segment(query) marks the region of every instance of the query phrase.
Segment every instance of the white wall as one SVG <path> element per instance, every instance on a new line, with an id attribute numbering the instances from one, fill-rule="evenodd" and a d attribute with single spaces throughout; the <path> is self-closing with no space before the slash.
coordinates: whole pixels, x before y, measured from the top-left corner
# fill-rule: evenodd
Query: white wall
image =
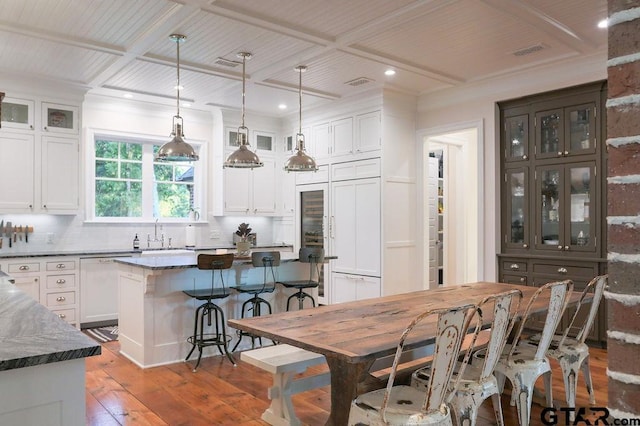
<path id="1" fill-rule="evenodd" d="M 481 178 L 484 186 L 484 200 L 480 208 L 484 211 L 484 233 L 486 237 L 483 246 L 485 255 L 484 276 L 479 279 L 497 280 L 497 263 L 495 254 L 500 251 L 499 236 L 499 159 L 497 150 L 500 135 L 498 130 L 499 120 L 497 102 L 604 79 L 606 79 L 606 50 L 598 54 L 586 57 L 579 60 L 568 60 L 552 67 L 541 67 L 525 72 L 504 76 L 498 76 L 491 80 L 472 82 L 462 87 L 447 89 L 419 97 L 417 125 L 418 133 L 430 133 L 429 129 L 449 126 L 454 127 L 459 123 L 482 121 L 484 128 L 484 156 L 483 161 L 485 173 Z M 418 169 L 423 170 L 422 158 L 418 158 Z"/>

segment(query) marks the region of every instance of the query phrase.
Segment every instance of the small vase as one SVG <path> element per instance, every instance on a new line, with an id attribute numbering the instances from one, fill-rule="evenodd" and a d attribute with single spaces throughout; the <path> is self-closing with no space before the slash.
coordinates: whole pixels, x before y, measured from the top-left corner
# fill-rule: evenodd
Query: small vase
<path id="1" fill-rule="evenodd" d="M 237 241 L 236 244 L 237 254 L 240 256 L 245 256 L 249 255 L 250 251 L 251 243 L 248 241 Z"/>

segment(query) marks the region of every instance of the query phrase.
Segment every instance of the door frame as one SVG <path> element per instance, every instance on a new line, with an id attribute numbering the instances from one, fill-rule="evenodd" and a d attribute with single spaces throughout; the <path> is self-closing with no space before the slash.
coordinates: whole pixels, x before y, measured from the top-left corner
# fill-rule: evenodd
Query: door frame
<path id="1" fill-rule="evenodd" d="M 429 230 L 427 224 L 429 211 L 428 206 L 428 187 L 425 183 L 428 173 L 428 160 L 429 152 L 434 144 L 449 144 L 458 151 L 456 164 L 449 167 L 449 177 L 445 176 L 445 204 L 448 195 L 457 194 L 458 204 L 463 200 L 466 204 L 464 209 L 455 208 L 454 213 L 461 216 L 454 218 L 445 210 L 445 243 L 444 257 L 445 283 L 460 283 L 481 281 L 484 277 L 485 254 L 483 249 L 485 236 L 484 223 L 484 124 L 482 119 L 418 130 L 416 134 L 417 152 L 417 193 L 422 202 L 418 202 L 417 229 L 421 240 L 418 249 L 418 255 L 422 266 L 420 276 L 423 288 L 429 288 Z M 469 131 L 466 140 L 456 142 L 451 136 Z M 450 200 L 449 205 L 456 205 L 455 200 Z M 453 223 L 462 223 L 462 229 Z M 469 176 L 468 171 L 476 175 Z"/>

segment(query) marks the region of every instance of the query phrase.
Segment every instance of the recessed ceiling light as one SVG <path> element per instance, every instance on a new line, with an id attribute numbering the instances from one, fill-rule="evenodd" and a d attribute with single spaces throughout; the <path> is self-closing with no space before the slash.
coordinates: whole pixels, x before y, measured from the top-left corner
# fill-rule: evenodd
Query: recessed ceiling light
<path id="1" fill-rule="evenodd" d="M 396 71 L 392 69 L 388 69 L 385 71 L 385 75 L 390 76 L 392 76 L 396 74 Z"/>
<path id="2" fill-rule="evenodd" d="M 191 105 L 191 104 L 187 102 L 183 102 L 182 105 L 184 107 L 190 107 Z"/>
<path id="3" fill-rule="evenodd" d="M 597 25 L 599 29 L 600 28 L 607 28 L 608 26 L 608 19 L 604 19 L 600 21 L 599 21 Z"/>
<path id="4" fill-rule="evenodd" d="M 173 89 L 178 90 L 184 90 L 184 86 L 180 85 L 177 85 L 173 87 L 175 88 Z"/>
<path id="5" fill-rule="evenodd" d="M 122 96 L 125 98 L 129 99 L 133 98 L 133 95 L 130 93 L 126 93 Z"/>
<path id="6" fill-rule="evenodd" d="M 285 104 L 279 104 L 278 107 L 280 110 L 284 110 L 287 109 L 287 105 Z"/>

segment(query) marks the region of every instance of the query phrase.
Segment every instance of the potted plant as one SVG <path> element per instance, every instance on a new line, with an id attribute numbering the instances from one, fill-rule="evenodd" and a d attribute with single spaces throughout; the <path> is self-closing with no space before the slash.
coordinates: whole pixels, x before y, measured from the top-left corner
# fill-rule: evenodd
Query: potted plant
<path id="1" fill-rule="evenodd" d="M 240 241 L 236 242 L 237 254 L 243 256 L 249 255 L 250 249 L 250 245 L 249 236 L 252 230 L 247 223 L 242 223 L 238 226 L 238 230 L 234 233 L 240 237 Z"/>

